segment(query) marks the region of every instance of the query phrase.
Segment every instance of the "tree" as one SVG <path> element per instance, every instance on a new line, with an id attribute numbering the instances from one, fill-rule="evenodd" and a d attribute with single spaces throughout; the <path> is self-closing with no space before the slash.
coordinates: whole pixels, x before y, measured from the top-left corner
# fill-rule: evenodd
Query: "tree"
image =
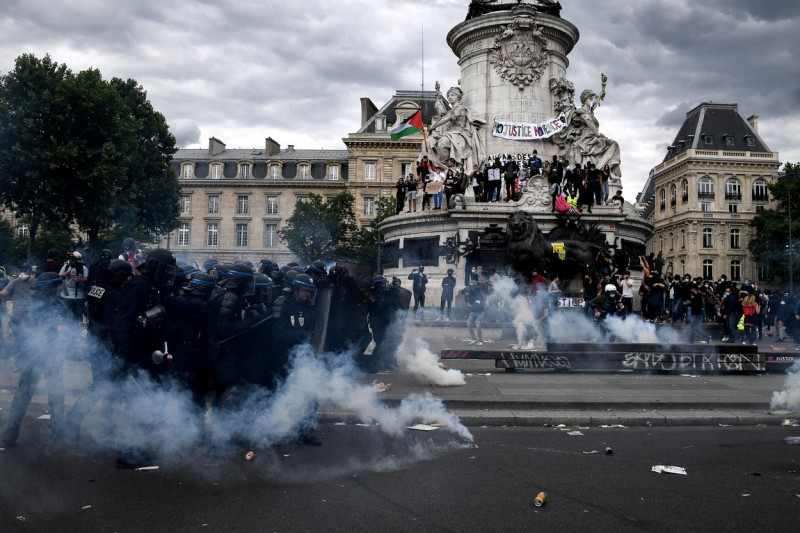
<path id="1" fill-rule="evenodd" d="M 770 193 L 777 203 L 777 209 L 766 209 L 756 214 L 749 224 L 755 229 L 755 236 L 748 244 L 748 248 L 757 264 L 768 271 L 773 282 L 786 283 L 789 279 L 789 219 L 790 205 L 792 210 L 792 228 L 793 250 L 798 250 L 797 242 L 800 237 L 800 182 L 800 164 L 787 163 L 784 167 L 785 174 L 774 183 L 768 185 Z M 795 272 L 798 266 L 797 255 L 793 260 Z"/>
<path id="2" fill-rule="evenodd" d="M 368 226 L 360 228 L 352 240 L 352 252 L 353 261 L 377 266 L 378 243 L 378 239 L 381 238 L 381 245 L 383 244 L 383 240 L 379 233 L 378 228 L 379 224 L 385 219 L 396 214 L 396 202 L 394 198 L 390 197 L 380 197 L 377 202 L 375 217 Z"/>
<path id="3" fill-rule="evenodd" d="M 105 82 L 97 69 L 91 69 L 74 74 L 64 65 L 57 65 L 47 55 L 43 60 L 27 54 L 17 58 L 14 70 L 0 78 L 0 201 L 18 215 L 30 220 L 28 255 L 32 257 L 38 232 L 43 223 L 67 226 L 74 223 L 89 236 L 89 249 L 97 249 L 100 235 L 114 230 L 146 240 L 175 228 L 179 209 L 178 200 L 180 187 L 176 176 L 169 170 L 169 162 L 176 149 L 174 137 L 170 134 L 164 116 L 154 111 L 143 90 L 134 80 L 113 79 Z"/>
<path id="4" fill-rule="evenodd" d="M 351 193 L 345 191 L 325 201 L 321 196 L 310 193 L 306 201 L 297 203 L 291 217 L 287 218 L 286 226 L 278 232 L 279 237 L 300 260 L 307 263 L 317 260 L 328 262 L 338 260 L 355 260 L 354 244 L 358 231 L 354 210 L 355 199 Z"/>
<path id="5" fill-rule="evenodd" d="M 58 223 L 68 221 L 73 213 L 63 204 L 68 170 L 62 162 L 70 150 L 65 133 L 68 123 L 69 107 L 64 100 L 63 86 L 72 75 L 65 65 L 55 64 L 48 56 L 40 60 L 26 53 L 16 60 L 15 70 L 0 78 L 0 202 L 15 212 L 18 218 L 26 217 L 29 221 L 28 257 L 32 256 L 37 233 L 43 221 Z"/>

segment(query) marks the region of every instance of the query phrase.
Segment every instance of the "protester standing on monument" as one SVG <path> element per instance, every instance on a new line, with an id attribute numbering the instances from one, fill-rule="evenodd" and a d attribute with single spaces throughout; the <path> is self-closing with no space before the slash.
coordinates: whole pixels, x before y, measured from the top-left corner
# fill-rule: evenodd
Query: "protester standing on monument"
<path id="1" fill-rule="evenodd" d="M 486 178 L 485 172 L 489 168 L 485 163 L 483 172 L 480 171 L 478 165 L 474 165 L 473 170 L 469 177 L 469 184 L 472 188 L 476 203 L 477 202 L 484 202 L 484 189 Z M 463 192 L 466 193 L 466 186 Z"/>
<path id="2" fill-rule="evenodd" d="M 603 205 L 607 205 L 609 201 L 609 196 L 610 192 L 609 187 L 611 175 L 610 167 L 606 164 L 603 168 L 600 175 L 601 181 L 601 197 Z"/>
<path id="3" fill-rule="evenodd" d="M 395 186 L 396 190 L 396 213 L 402 213 L 404 208 L 406 191 L 406 181 L 402 175 L 397 181 Z"/>
<path id="4" fill-rule="evenodd" d="M 408 205 L 408 212 L 416 212 L 417 204 L 417 200 L 418 180 L 412 175 L 410 173 L 405 183 L 406 196 L 406 200 Z"/>
<path id="5" fill-rule="evenodd" d="M 468 239 L 462 256 L 465 260 L 465 278 L 464 285 L 468 287 L 470 284 L 470 278 L 473 267 L 478 263 L 479 247 L 475 245 L 471 239 Z"/>

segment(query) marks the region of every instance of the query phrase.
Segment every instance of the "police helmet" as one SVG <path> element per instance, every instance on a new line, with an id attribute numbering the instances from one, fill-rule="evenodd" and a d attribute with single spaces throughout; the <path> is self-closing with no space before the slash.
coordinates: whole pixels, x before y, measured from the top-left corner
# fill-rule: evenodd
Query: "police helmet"
<path id="1" fill-rule="evenodd" d="M 59 274 L 52 272 L 43 272 L 36 277 L 36 293 L 39 295 L 50 295 L 55 294 L 55 288 L 61 281 Z"/>
<path id="2" fill-rule="evenodd" d="M 277 269 L 277 264 L 270 260 L 266 259 L 262 259 L 259 264 L 258 272 L 267 275 L 274 269 Z"/>
<path id="3" fill-rule="evenodd" d="M 378 275 L 372 278 L 371 283 L 372 288 L 384 288 L 387 286 L 388 282 L 387 278 L 382 275 Z"/>
<path id="4" fill-rule="evenodd" d="M 268 276 L 257 272 L 254 276 L 254 285 L 255 295 L 258 296 L 259 301 L 264 302 L 273 301 L 277 296 L 277 287 L 273 280 Z"/>
<path id="5" fill-rule="evenodd" d="M 446 270 L 448 275 L 452 275 L 454 272 L 455 271 L 451 268 Z"/>
<path id="6" fill-rule="evenodd" d="M 98 254 L 97 261 L 101 263 L 104 262 L 109 261 L 111 260 L 113 256 L 113 252 L 111 250 L 107 249 L 102 249 Z"/>
<path id="7" fill-rule="evenodd" d="M 296 276 L 295 277 L 292 285 L 295 298 L 298 302 L 309 305 L 313 304 L 316 294 L 316 286 L 311 277 L 307 274 L 303 273 Z"/>
<path id="8" fill-rule="evenodd" d="M 176 260 L 173 254 L 168 250 L 162 248 L 158 248 L 151 251 L 143 264 L 138 267 L 141 274 L 149 274 L 156 285 L 167 287 L 172 285 L 174 281 L 176 269 Z"/>
<path id="9" fill-rule="evenodd" d="M 607 284 L 606 286 L 605 284 L 604 291 L 607 293 L 616 293 L 617 291 L 617 287 L 613 284 Z"/>
<path id="10" fill-rule="evenodd" d="M 116 259 L 111 262 L 107 268 L 112 280 L 116 282 L 120 285 L 129 278 L 133 276 L 133 270 L 131 265 L 127 261 L 120 259 Z"/>
<path id="11" fill-rule="evenodd" d="M 402 285 L 402 282 L 400 278 L 395 276 L 393 276 L 392 281 L 392 285 L 394 286 L 398 286 L 398 287 Z"/>
<path id="12" fill-rule="evenodd" d="M 301 266 L 297 265 L 293 266 L 292 266 L 290 270 L 298 272 L 298 274 L 302 273 L 306 273 L 306 272 Z"/>
<path id="13" fill-rule="evenodd" d="M 283 282 L 286 287 L 291 288 L 295 278 L 300 274 L 297 271 L 289 269 L 284 275 L 283 278 Z"/>
<path id="14" fill-rule="evenodd" d="M 129 252 L 134 251 L 136 246 L 135 244 L 135 240 L 129 237 L 124 239 L 123 244 L 124 251 Z"/>
<path id="15" fill-rule="evenodd" d="M 240 294 L 252 294 L 254 286 L 253 285 L 254 281 L 252 269 L 246 265 L 242 264 L 225 264 L 220 267 L 220 279 L 219 284 L 227 290 L 233 290 Z"/>
<path id="16" fill-rule="evenodd" d="M 216 285 L 216 281 L 211 275 L 199 272 L 192 275 L 187 285 L 184 290 L 190 294 L 195 296 L 199 296 L 207 299 L 210 297 Z"/>
<path id="17" fill-rule="evenodd" d="M 318 260 L 311 263 L 307 268 L 305 272 L 310 275 L 318 275 L 323 276 L 327 274 L 327 268 L 323 262 Z"/>

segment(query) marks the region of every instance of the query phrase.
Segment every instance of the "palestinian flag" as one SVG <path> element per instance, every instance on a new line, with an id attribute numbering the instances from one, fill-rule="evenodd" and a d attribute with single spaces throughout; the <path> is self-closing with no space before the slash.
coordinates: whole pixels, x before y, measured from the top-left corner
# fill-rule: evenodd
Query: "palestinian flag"
<path id="1" fill-rule="evenodd" d="M 421 116 L 421 110 L 417 110 L 414 114 L 390 130 L 391 140 L 394 141 L 406 136 L 423 131 L 424 127 Z"/>

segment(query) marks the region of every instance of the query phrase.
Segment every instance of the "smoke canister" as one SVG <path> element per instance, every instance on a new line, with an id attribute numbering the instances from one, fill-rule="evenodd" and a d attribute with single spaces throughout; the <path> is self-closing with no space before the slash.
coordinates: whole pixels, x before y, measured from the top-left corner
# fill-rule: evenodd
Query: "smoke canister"
<path id="1" fill-rule="evenodd" d="M 547 498 L 547 496 L 545 492 L 540 492 L 536 497 L 534 500 L 534 505 L 537 507 L 541 507 L 545 502 Z"/>
<path id="2" fill-rule="evenodd" d="M 612 455 L 613 453 L 613 451 L 611 447 L 606 447 L 605 452 L 608 455 Z"/>
<path id="3" fill-rule="evenodd" d="M 253 451 L 248 451 L 245 455 L 245 460 L 250 461 L 254 458 L 255 455 Z"/>

